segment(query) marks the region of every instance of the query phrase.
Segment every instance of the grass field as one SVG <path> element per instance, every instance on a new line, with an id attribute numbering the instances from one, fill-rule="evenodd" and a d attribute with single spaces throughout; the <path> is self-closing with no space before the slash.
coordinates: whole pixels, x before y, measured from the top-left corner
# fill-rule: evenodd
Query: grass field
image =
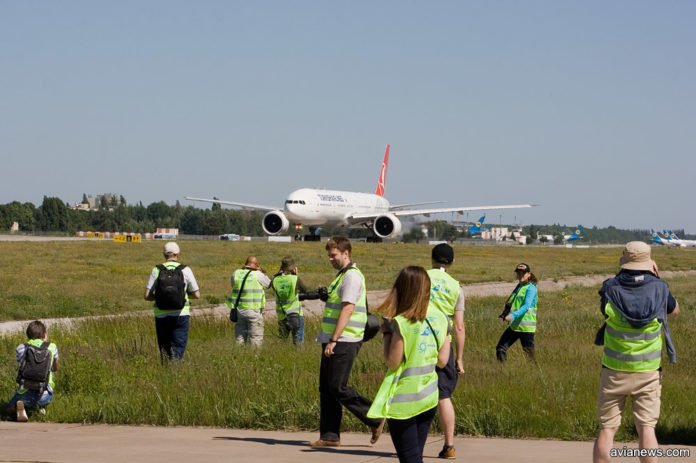
<path id="1" fill-rule="evenodd" d="M 274 429 L 318 429 L 318 392 L 319 348 L 313 340 L 318 330 L 318 319 L 308 319 L 305 345 L 299 349 L 274 337 L 275 321 L 266 324 L 266 340 L 259 352 L 233 345 L 233 326 L 227 320 L 193 316 L 186 358 L 180 365 L 160 366 L 148 303 L 140 302 L 147 273 L 158 258 L 161 244 L 123 247 L 108 243 L 2 244 L 3 255 L 20 268 L 7 287 L 14 288 L 13 297 L 24 294 L 28 301 L 50 301 L 53 293 L 66 288 L 64 311 L 81 315 L 143 309 L 148 316 L 131 315 L 85 322 L 72 331 L 51 331 L 50 338 L 59 345 L 62 365 L 57 377 L 57 394 L 46 418 L 52 421 L 174 425 L 195 425 Z M 503 296 L 467 299 L 465 363 L 466 371 L 453 396 L 457 414 L 457 433 L 491 436 L 591 439 L 598 433 L 595 410 L 602 350 L 591 343 L 603 319 L 598 312 L 597 288 L 571 287 L 562 291 L 539 294 L 539 326 L 536 338 L 538 365 L 527 363 L 518 344 L 509 351 L 509 363 L 503 368 L 494 361 L 494 347 L 504 327 L 496 317 L 503 303 Z M 669 283 L 681 306 L 682 315 L 670 321 L 679 359 L 676 365 L 665 364 L 662 414 L 657 433 L 662 443 L 696 444 L 696 327 L 696 291 L 692 278 L 673 278 Z M 454 275 L 464 281 L 507 280 L 516 261 L 527 261 L 541 278 L 615 271 L 620 248 L 600 249 L 456 247 L 458 262 Z M 328 282 L 332 274 L 321 246 L 304 242 L 297 247 L 247 243 L 208 243 L 182 242 L 183 260 L 193 266 L 205 294 L 216 290 L 222 300 L 228 289 L 228 275 L 250 252 L 259 255 L 262 265 L 271 270 L 288 249 L 302 249 L 294 253 L 310 285 Z M 357 244 L 354 259 L 365 270 L 373 289 L 386 288 L 397 271 L 407 263 L 427 265 L 429 246 Z M 386 370 L 381 353 L 381 340 L 366 342 L 353 369 L 351 384 L 366 396 L 374 396 Z M 19 334 L 0 338 L 0 386 L 7 401 L 15 385 L 14 347 L 25 339 Z M 654 255 L 664 270 L 692 269 L 695 253 L 657 249 Z M 625 413 L 617 439 L 635 439 L 630 413 Z M 346 412 L 343 429 L 364 430 L 364 426 Z M 93 298 L 100 302 L 99 310 L 84 312 Z M 13 285 L 36 279 L 41 281 L 20 288 Z M 23 310 L 38 310 L 42 304 L 25 306 Z M 18 318 L 38 317 L 20 312 Z M 128 294 L 120 306 L 118 296 Z M 109 289 L 98 299 L 99 289 Z M 77 300 L 85 306 L 71 308 Z M 477 273 L 485 268 L 487 279 Z M 39 279 L 31 276 L 42 269 Z"/>
<path id="2" fill-rule="evenodd" d="M 0 251 L 6 266 L 2 279 L 4 289 L 0 294 L 0 321 L 37 318 L 70 317 L 147 310 L 152 306 L 141 299 L 151 268 L 162 260 L 162 241 L 148 241 L 138 244 L 107 241 L 54 241 L 50 242 L 0 242 Z M 222 304 L 230 292 L 230 277 L 234 269 L 241 267 L 249 254 L 255 254 L 268 273 L 276 273 L 283 255 L 293 255 L 298 265 L 301 277 L 311 287 L 329 284 L 335 274 L 327 260 L 323 243 L 288 243 L 201 241 L 190 240 L 180 242 L 182 250 L 181 261 L 192 267 L 201 288 L 201 300 L 193 301 L 194 307 Z M 455 246 L 456 261 L 452 269 L 452 275 L 464 284 L 493 281 L 511 281 L 514 265 L 521 261 L 528 263 L 539 279 L 551 279 L 574 275 L 611 274 L 617 270 L 620 248 L 585 248 L 502 246 Z M 353 259 L 366 275 L 368 290 L 387 289 L 391 286 L 399 270 L 407 264 L 430 266 L 430 246 L 420 244 L 388 243 L 354 243 Z M 663 270 L 696 270 L 696 249 L 655 248 L 654 255 Z"/>

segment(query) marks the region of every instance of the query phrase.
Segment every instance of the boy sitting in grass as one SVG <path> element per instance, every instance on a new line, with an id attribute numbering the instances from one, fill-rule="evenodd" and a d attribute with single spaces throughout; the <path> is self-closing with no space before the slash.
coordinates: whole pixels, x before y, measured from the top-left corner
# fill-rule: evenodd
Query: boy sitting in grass
<path id="1" fill-rule="evenodd" d="M 36 320 L 29 323 L 26 332 L 29 341 L 16 347 L 16 359 L 18 363 L 18 372 L 17 379 L 18 387 L 13 397 L 8 404 L 8 411 L 16 414 L 18 422 L 28 422 L 26 407 L 38 407 L 41 413 L 45 413 L 45 407 L 52 401 L 54 385 L 53 372 L 58 370 L 58 353 L 57 346 L 53 343 L 48 342 L 46 326 L 40 321 Z"/>

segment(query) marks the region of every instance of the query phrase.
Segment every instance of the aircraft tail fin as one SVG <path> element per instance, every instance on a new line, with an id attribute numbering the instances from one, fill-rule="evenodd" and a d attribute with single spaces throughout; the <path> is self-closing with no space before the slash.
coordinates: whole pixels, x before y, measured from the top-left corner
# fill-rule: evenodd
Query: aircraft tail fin
<path id="1" fill-rule="evenodd" d="M 387 170 L 388 166 L 390 145 L 388 144 L 386 148 L 385 154 L 381 169 L 375 194 L 379 196 L 384 196 L 385 192 L 385 187 Z"/>
<path id="2" fill-rule="evenodd" d="M 663 245 L 665 245 L 664 244 L 663 240 L 659 237 L 658 233 L 653 230 L 655 229 L 651 229 L 651 231 L 652 241 L 658 244 Z"/>
<path id="3" fill-rule="evenodd" d="M 469 233 L 472 235 L 480 232 L 481 231 L 481 227 L 485 219 L 485 215 L 483 215 L 471 228 L 470 226 Z"/>

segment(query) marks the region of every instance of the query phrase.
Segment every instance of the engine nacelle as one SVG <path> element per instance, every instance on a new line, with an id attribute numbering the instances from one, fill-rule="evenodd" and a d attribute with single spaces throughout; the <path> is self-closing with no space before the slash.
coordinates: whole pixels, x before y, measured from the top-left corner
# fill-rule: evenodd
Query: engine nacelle
<path id="1" fill-rule="evenodd" d="M 384 214 L 376 218 L 373 223 L 373 230 L 376 235 L 381 238 L 391 238 L 397 236 L 401 233 L 401 222 L 394 214 Z"/>
<path id="2" fill-rule="evenodd" d="M 272 211 L 265 214 L 262 221 L 262 227 L 266 234 L 271 235 L 278 235 L 284 233 L 288 230 L 290 223 L 282 211 L 276 210 L 277 211 Z"/>

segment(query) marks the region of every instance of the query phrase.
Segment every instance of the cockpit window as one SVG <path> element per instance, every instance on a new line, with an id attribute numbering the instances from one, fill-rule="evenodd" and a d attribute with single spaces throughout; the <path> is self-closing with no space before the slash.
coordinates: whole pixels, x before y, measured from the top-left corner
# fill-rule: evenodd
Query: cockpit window
<path id="1" fill-rule="evenodd" d="M 303 200 L 287 200 L 286 199 L 285 204 L 300 204 L 305 205 L 305 201 Z"/>

